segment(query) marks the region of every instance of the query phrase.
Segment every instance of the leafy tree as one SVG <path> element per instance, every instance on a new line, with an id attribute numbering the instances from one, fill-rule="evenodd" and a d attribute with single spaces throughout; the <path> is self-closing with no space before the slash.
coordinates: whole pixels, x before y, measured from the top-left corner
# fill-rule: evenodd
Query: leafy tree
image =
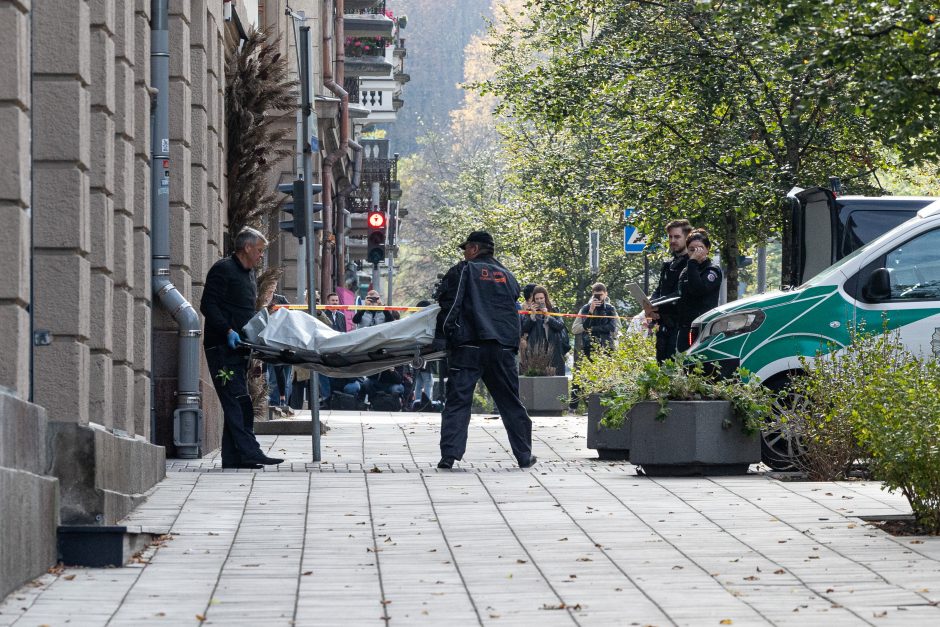
<path id="1" fill-rule="evenodd" d="M 780 199 L 791 186 L 821 183 L 832 173 L 866 176 L 881 164 L 866 118 L 844 107 L 844 92 L 831 75 L 827 82 L 801 61 L 814 53 L 813 42 L 773 29 L 777 19 L 775 9 L 752 2 L 663 2 L 608 0 L 529 0 L 520 16 L 503 11 L 500 28 L 492 30 L 492 53 L 498 69 L 494 78 L 479 85 L 484 92 L 501 98 L 499 112 L 511 120 L 511 125 L 547 137 L 568 136 L 591 140 L 587 176 L 559 177 L 550 191 L 593 214 L 636 205 L 638 222 L 653 239 L 658 239 L 667 220 L 681 216 L 709 229 L 719 243 L 728 278 L 730 298 L 737 293 L 737 259 L 746 245 L 782 235 L 786 246 L 787 221 Z M 531 168 L 545 167 L 544 181 L 550 179 L 558 160 L 533 162 Z"/>
<path id="2" fill-rule="evenodd" d="M 826 77 L 836 74 L 839 86 L 852 96 L 847 101 L 871 121 L 880 140 L 897 150 L 909 163 L 936 160 L 940 153 L 940 8 L 936 0 L 910 0 L 883 2 L 856 0 L 778 0 L 776 4 L 783 15 L 778 27 L 785 32 L 799 32 L 816 42 L 814 54 L 804 60 L 819 79 L 813 85 L 824 90 Z"/>

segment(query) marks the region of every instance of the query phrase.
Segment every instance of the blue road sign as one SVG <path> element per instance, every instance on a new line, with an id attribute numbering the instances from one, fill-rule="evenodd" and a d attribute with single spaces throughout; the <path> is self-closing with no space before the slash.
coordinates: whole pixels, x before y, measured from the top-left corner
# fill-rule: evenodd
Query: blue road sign
<path id="1" fill-rule="evenodd" d="M 642 253 L 647 245 L 642 241 L 642 237 L 634 226 L 628 225 L 624 227 L 624 249 L 626 253 Z M 632 207 L 624 210 L 624 217 L 628 222 L 630 216 L 633 211 Z"/>

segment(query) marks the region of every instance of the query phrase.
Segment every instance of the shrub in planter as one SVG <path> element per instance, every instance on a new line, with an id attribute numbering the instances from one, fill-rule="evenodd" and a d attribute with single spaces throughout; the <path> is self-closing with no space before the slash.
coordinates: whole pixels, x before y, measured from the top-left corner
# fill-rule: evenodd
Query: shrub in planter
<path id="1" fill-rule="evenodd" d="M 683 353 L 661 363 L 645 363 L 633 389 L 623 388 L 615 390 L 606 404 L 608 409 L 603 424 L 611 428 L 618 428 L 623 425 L 632 407 L 642 401 L 656 401 L 659 405 L 656 418 L 663 421 L 668 417 L 670 401 L 722 400 L 730 402 L 733 416 L 740 420 L 742 432 L 749 435 L 758 433 L 772 412 L 776 395 L 760 384 L 756 377 L 744 369 L 739 369 L 728 379 L 719 379 L 707 373 L 701 363 L 687 358 Z"/>
<path id="2" fill-rule="evenodd" d="M 749 464 L 760 460 L 760 442 L 757 435 L 765 420 L 771 413 L 775 395 L 744 370 L 740 370 L 728 379 L 718 379 L 706 373 L 702 364 L 688 359 L 681 354 L 660 364 L 646 364 L 637 380 L 636 390 L 629 394 L 616 394 L 607 402 L 608 412 L 604 420 L 606 426 L 621 427 L 629 420 L 631 446 L 630 461 L 641 466 L 650 475 L 722 474 L 746 473 Z M 675 419 L 669 417 L 674 407 L 677 412 Z"/>
<path id="3" fill-rule="evenodd" d="M 636 388 L 637 379 L 645 365 L 655 363 L 655 338 L 642 333 L 622 334 L 617 345 L 611 348 L 597 348 L 593 350 L 590 358 L 581 358 L 572 373 L 572 384 L 578 388 L 583 395 L 598 394 L 602 397 L 609 397 L 616 391 L 625 395 Z"/>
<path id="4" fill-rule="evenodd" d="M 907 498 L 918 522 L 934 533 L 940 533 L 940 366 L 937 362 L 910 358 L 904 364 L 892 368 L 882 367 L 876 370 L 861 388 L 857 390 L 858 400 L 853 416 L 859 441 L 870 454 L 870 465 L 874 477 L 883 481 L 887 490 L 899 490 Z"/>
<path id="5" fill-rule="evenodd" d="M 588 422 L 588 448 L 596 449 L 600 459 L 626 459 L 629 448 L 629 429 L 607 428 L 602 422 L 606 409 L 603 403 L 618 393 L 625 396 L 636 389 L 637 380 L 645 365 L 655 362 L 655 339 L 641 333 L 632 333 L 621 336 L 619 343 L 614 347 L 606 349 L 599 348 L 592 351 L 591 358 L 580 358 L 572 372 L 572 387 L 587 398 Z"/>

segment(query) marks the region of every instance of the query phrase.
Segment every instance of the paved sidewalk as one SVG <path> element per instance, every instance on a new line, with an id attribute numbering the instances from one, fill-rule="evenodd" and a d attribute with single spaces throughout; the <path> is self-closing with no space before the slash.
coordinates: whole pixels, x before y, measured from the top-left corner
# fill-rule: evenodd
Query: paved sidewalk
<path id="1" fill-rule="evenodd" d="M 940 538 L 893 538 L 854 517 L 910 512 L 905 501 L 870 482 L 818 483 L 776 481 L 760 474 L 732 478 L 652 479 L 637 476 L 632 465 L 598 462 L 585 447 L 585 418 L 535 418 L 534 436 L 539 465 L 526 471 L 515 468 L 500 421 L 474 416 L 466 460 L 454 471 L 436 470 L 439 417 L 430 414 L 335 413 L 326 416 L 332 429 L 323 439 L 323 464 L 309 464 L 310 437 L 261 436 L 266 451 L 289 462 L 263 471 L 221 471 L 219 459 L 168 462 L 168 477 L 126 522 L 169 535 L 124 569 L 65 569 L 22 588 L 0 604 L 0 625 L 264 625 L 828 625 L 939 625 L 940 617 Z"/>

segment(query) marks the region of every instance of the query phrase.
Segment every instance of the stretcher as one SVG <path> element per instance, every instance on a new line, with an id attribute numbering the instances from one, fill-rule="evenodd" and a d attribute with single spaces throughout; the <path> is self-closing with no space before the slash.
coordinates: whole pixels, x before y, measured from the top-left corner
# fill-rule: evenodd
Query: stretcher
<path id="1" fill-rule="evenodd" d="M 289 365 L 306 368 L 330 377 L 351 378 L 371 375 L 398 366 L 409 364 L 420 369 L 426 362 L 444 358 L 444 351 L 434 341 L 436 321 L 439 306 L 433 305 L 399 320 L 342 333 L 337 331 L 303 311 L 283 308 L 270 313 L 265 310 L 259 311 L 244 327 L 240 349 L 250 352 L 252 357 L 276 365 Z"/>

